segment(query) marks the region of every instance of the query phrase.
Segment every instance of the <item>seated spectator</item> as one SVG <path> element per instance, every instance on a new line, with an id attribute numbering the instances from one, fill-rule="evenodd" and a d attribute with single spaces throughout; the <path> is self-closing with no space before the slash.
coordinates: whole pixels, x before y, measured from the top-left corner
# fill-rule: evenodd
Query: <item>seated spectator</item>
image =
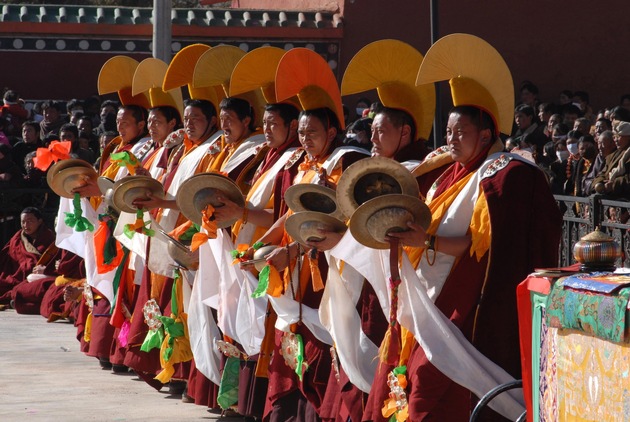
<path id="1" fill-rule="evenodd" d="M 594 162 L 589 171 L 582 181 L 582 192 L 588 195 L 596 193 L 593 187 L 593 180 L 602 172 L 606 162 L 606 158 L 616 150 L 616 146 L 613 137 L 613 133 L 611 130 L 607 130 L 598 135 L 597 142 L 598 153 Z"/>
<path id="2" fill-rule="evenodd" d="M 589 172 L 597 156 L 598 152 L 594 138 L 590 135 L 584 135 L 579 139 L 578 146 L 578 150 L 580 158 L 576 164 L 575 171 L 568 187 L 567 193 L 576 196 L 588 196 L 588 190 L 583 190 L 583 183 L 585 178 Z"/>
<path id="3" fill-rule="evenodd" d="M 564 107 L 563 116 L 563 123 L 570 127 L 573 127 L 575 120 L 582 116 L 581 109 L 580 111 L 579 107 L 573 104 L 570 104 Z"/>
<path id="4" fill-rule="evenodd" d="M 584 91 L 574 91 L 573 104 L 579 108 L 580 112 L 580 116 L 588 119 L 589 123 L 592 124 L 596 121 L 596 117 L 590 105 L 590 98 L 588 93 Z M 582 133 L 588 133 L 587 131 Z"/>
<path id="5" fill-rule="evenodd" d="M 5 118 L 8 122 L 5 128 L 5 134 L 10 137 L 20 137 L 22 125 L 29 118 L 30 112 L 24 107 L 24 102 L 14 90 L 8 90 L 4 93 L 3 100 L 3 105 L 0 111 L 0 115 Z"/>
<path id="6" fill-rule="evenodd" d="M 47 135 L 52 134 L 59 136 L 59 132 L 62 126 L 67 122 L 62 113 L 63 111 L 63 107 L 59 102 L 49 101 L 43 103 L 42 107 L 43 115 L 43 119 L 40 123 L 40 138 L 42 142 Z"/>
<path id="7" fill-rule="evenodd" d="M 521 104 L 528 105 L 535 110 L 540 102 L 538 97 L 539 93 L 538 87 L 530 81 L 526 80 L 521 83 L 520 88 L 520 96 Z"/>
<path id="8" fill-rule="evenodd" d="M 356 115 L 356 120 L 360 119 L 365 116 L 364 115 L 365 110 L 369 110 L 372 103 L 369 99 L 365 97 L 362 97 L 357 100 L 355 109 Z"/>
<path id="9" fill-rule="evenodd" d="M 36 150 L 27 154 L 25 158 L 24 163 L 26 173 L 23 177 L 23 186 L 31 188 L 47 188 L 48 186 L 46 179 L 46 172 L 39 169 L 34 166 L 34 159 L 36 155 Z"/>
<path id="10" fill-rule="evenodd" d="M 552 139 L 552 133 L 553 127 L 557 124 L 562 123 L 562 115 L 560 114 L 554 114 L 550 116 L 550 117 L 545 128 L 545 133 L 549 141 L 553 140 Z"/>
<path id="11" fill-rule="evenodd" d="M 44 253 L 55 240 L 54 232 L 45 226 L 41 212 L 35 207 L 27 207 L 22 212 L 20 218 L 22 228 L 14 235 L 0 252 L 0 305 L 10 304 L 12 290 L 21 283 L 25 283 L 28 275 L 32 273 L 33 269 L 42 258 Z"/>
<path id="12" fill-rule="evenodd" d="M 557 123 L 553 128 L 551 134 L 551 138 L 554 143 L 557 143 L 561 141 L 566 145 L 567 136 L 569 131 L 569 127 L 566 124 L 562 123 Z"/>
<path id="13" fill-rule="evenodd" d="M 34 151 L 39 147 L 44 146 L 40 138 L 40 125 L 34 121 L 25 121 L 22 126 L 22 140 L 14 145 L 12 151 L 12 157 L 14 161 L 22 170 L 25 174 L 24 159 L 27 154 Z"/>
<path id="14" fill-rule="evenodd" d="M 605 131 L 611 131 L 612 129 L 612 125 L 611 121 L 603 117 L 602 117 L 597 120 L 595 124 L 594 129 L 595 138 L 598 139 L 601 134 Z"/>
<path id="15" fill-rule="evenodd" d="M 39 313 L 50 322 L 60 319 L 69 319 L 74 316 L 78 309 L 80 302 L 80 297 L 74 294 L 77 291 L 82 291 L 85 280 L 85 267 L 83 259 L 76 255 L 67 251 L 63 250 L 58 264 L 55 269 L 59 275 L 55 278 L 54 282 L 46 291 L 41 302 Z"/>
<path id="16" fill-rule="evenodd" d="M 100 153 L 98 137 L 95 135 L 92 120 L 89 116 L 85 115 L 78 119 L 77 125 L 80 135 L 86 136 L 89 140 L 89 148 L 93 151 L 95 158 L 101 155 Z"/>
<path id="17" fill-rule="evenodd" d="M 552 103 L 540 103 L 537 110 L 538 112 L 538 118 L 542 127 L 546 129 L 551 116 L 555 114 L 555 105 Z"/>
<path id="18" fill-rule="evenodd" d="M 99 137 L 99 141 L 100 153 L 93 166 L 97 169 L 99 169 L 102 153 L 104 149 L 109 143 L 112 140 L 118 136 L 116 131 L 109 131 L 102 133 Z"/>
<path id="19" fill-rule="evenodd" d="M 12 307 L 20 314 L 39 314 L 43 306 L 46 319 L 55 312 L 61 315 L 66 309 L 63 298 L 65 289 L 67 285 L 85 277 L 85 268 L 83 259 L 72 253 L 56 247 L 53 242 L 40 258 L 27 279 L 28 283 L 21 283 L 12 290 Z M 67 311 L 72 310 L 71 306 L 67 306 Z"/>
<path id="20" fill-rule="evenodd" d="M 566 179 L 564 193 L 568 195 L 573 195 L 573 184 L 575 180 L 578 163 L 580 159 L 579 150 L 579 140 L 583 135 L 581 132 L 572 130 L 567 133 L 566 146 L 569 156 L 566 161 L 565 165 Z"/>
<path id="21" fill-rule="evenodd" d="M 611 109 L 609 118 L 612 124 L 613 128 L 615 128 L 619 122 L 630 122 L 630 110 L 627 109 L 620 106 L 616 106 Z"/>
<path id="22" fill-rule="evenodd" d="M 625 94 L 621 96 L 620 101 L 620 106 L 630 111 L 630 94 Z"/>
<path id="23" fill-rule="evenodd" d="M 536 113 L 534 108 L 525 104 L 520 104 L 515 109 L 515 121 L 517 129 L 513 136 L 520 144 L 526 134 L 528 139 L 527 141 L 531 146 L 535 147 L 535 152 L 539 155 L 543 155 L 543 147 L 547 139 L 544 134 L 544 128 L 537 121 Z M 524 148 L 522 144 L 520 148 Z"/>
<path id="24" fill-rule="evenodd" d="M 11 143 L 5 132 L 6 129 L 8 125 L 8 120 L 0 115 L 0 144 L 11 146 Z"/>
<path id="25" fill-rule="evenodd" d="M 552 141 L 548 141 L 543 148 L 543 155 L 538 160 L 538 165 L 545 174 L 547 179 L 554 194 L 562 194 L 563 192 L 564 171 L 561 164 L 564 159 L 568 158 L 568 151 L 566 157 L 556 153 L 556 146 Z"/>
<path id="26" fill-rule="evenodd" d="M 558 101 L 559 106 L 557 110 L 558 113 L 563 114 L 566 107 L 567 107 L 572 104 L 573 94 L 573 92 L 569 90 L 564 90 L 560 92 L 559 97 L 559 103 Z"/>
<path id="27" fill-rule="evenodd" d="M 95 131 L 97 136 L 107 131 L 116 131 L 116 116 L 118 109 L 118 103 L 110 100 L 106 100 L 101 104 L 100 113 L 100 122 Z"/>
<path id="28" fill-rule="evenodd" d="M 89 135 L 83 132 L 79 132 L 79 135 L 77 143 L 78 147 L 76 154 L 82 159 L 90 163 L 90 164 L 94 164 L 95 159 L 95 155 L 90 146 L 90 139 Z"/>
<path id="29" fill-rule="evenodd" d="M 579 117 L 581 118 L 576 119 L 574 123 L 573 130 L 576 130 L 580 132 L 585 135 L 590 134 L 591 125 L 590 121 L 587 118 L 583 117 Z"/>
<path id="30" fill-rule="evenodd" d="M 348 126 L 344 143 L 347 145 L 363 148 L 370 151 L 372 147 L 371 138 L 372 137 L 371 130 L 372 119 L 368 118 L 362 118 L 357 120 Z"/>
<path id="31" fill-rule="evenodd" d="M 20 185 L 23 175 L 22 171 L 18 165 L 12 160 L 11 153 L 11 147 L 4 144 L 0 144 L 0 189 L 12 188 Z"/>
<path id="32" fill-rule="evenodd" d="M 100 117 L 99 115 L 101 107 L 102 99 L 97 95 L 92 95 L 84 100 L 83 103 L 84 114 L 91 119 L 92 127 L 97 127 L 100 123 Z"/>
<path id="33" fill-rule="evenodd" d="M 596 192 L 606 194 L 618 198 L 628 195 L 630 191 L 630 173 L 626 167 L 626 165 L 630 159 L 630 122 L 621 122 L 615 127 L 614 134 L 614 139 L 617 149 L 606 158 L 606 163 L 602 171 L 593 181 L 593 185 Z"/>
<path id="34" fill-rule="evenodd" d="M 66 123 L 61 127 L 60 132 L 59 141 L 68 141 L 72 143 L 71 153 L 75 155 L 79 158 L 92 164 L 94 163 L 94 155 L 90 149 L 89 151 L 89 147 L 85 149 L 81 148 L 79 141 L 79 133 L 78 129 L 76 125 L 70 123 Z M 89 141 L 85 140 L 85 146 L 89 145 Z"/>
<path id="35" fill-rule="evenodd" d="M 69 117 L 70 116 L 77 113 L 84 113 L 83 102 L 78 99 L 74 98 L 72 99 L 66 103 L 66 113 Z"/>
<path id="36" fill-rule="evenodd" d="M 76 111 L 68 115 L 69 117 L 69 123 L 76 125 L 78 124 L 79 118 L 80 120 L 83 116 L 84 118 L 84 113 L 81 111 Z"/>

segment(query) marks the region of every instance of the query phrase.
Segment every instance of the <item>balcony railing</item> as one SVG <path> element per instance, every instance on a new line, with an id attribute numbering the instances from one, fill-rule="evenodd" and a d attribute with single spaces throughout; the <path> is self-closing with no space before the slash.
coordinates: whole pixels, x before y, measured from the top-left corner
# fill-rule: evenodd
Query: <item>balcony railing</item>
<path id="1" fill-rule="evenodd" d="M 627 260 L 630 252 L 630 202 L 607 199 L 602 195 L 595 195 L 588 197 L 581 197 L 554 195 L 555 199 L 564 213 L 559 263 L 560 266 L 567 266 L 576 262 L 573 256 L 573 246 L 581 237 L 598 228 L 611 236 L 621 245 L 622 255 L 616 262 L 616 267 L 623 267 L 629 264 Z"/>

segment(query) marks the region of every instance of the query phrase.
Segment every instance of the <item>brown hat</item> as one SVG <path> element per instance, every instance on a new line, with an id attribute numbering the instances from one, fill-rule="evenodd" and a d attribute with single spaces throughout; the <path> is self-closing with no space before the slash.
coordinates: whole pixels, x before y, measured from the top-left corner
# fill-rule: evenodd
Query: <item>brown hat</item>
<path id="1" fill-rule="evenodd" d="M 338 219 L 343 219 L 343 214 L 339 208 L 336 201 L 336 192 L 332 189 L 321 185 L 309 183 L 299 183 L 288 188 L 285 193 L 284 199 L 287 205 L 293 212 L 314 211 L 327 214 Z"/>
<path id="2" fill-rule="evenodd" d="M 217 173 L 201 173 L 190 178 L 183 183 L 178 190 L 176 201 L 181 213 L 187 218 L 196 224 L 202 225 L 202 212 L 206 207 L 209 204 L 216 208 L 223 206 L 223 203 L 216 199 L 217 194 L 222 193 L 229 199 L 243 208 L 245 205 L 245 200 L 239 188 L 232 180 L 227 177 Z M 238 220 L 239 216 L 216 225 L 219 228 L 223 228 L 228 227 Z"/>
<path id="3" fill-rule="evenodd" d="M 353 213 L 350 223 L 350 230 L 353 236 L 357 241 L 365 246 L 376 249 L 388 249 L 390 245 L 384 238 L 391 232 L 402 232 L 408 230 L 407 222 L 412 222 L 421 225 L 424 229 L 428 228 L 431 221 L 431 214 L 429 208 L 418 197 L 396 194 L 379 196 L 364 203 Z"/>
<path id="4" fill-rule="evenodd" d="M 136 199 L 147 198 L 148 193 L 160 198 L 164 198 L 164 189 L 162 184 L 158 181 L 148 176 L 142 176 L 136 175 L 125 177 L 119 180 L 113 185 L 112 202 L 115 208 L 128 213 L 135 213 L 138 208 L 132 204 Z"/>
<path id="5" fill-rule="evenodd" d="M 379 196 L 389 194 L 401 194 L 419 198 L 419 189 L 416 179 L 406 167 L 394 160 L 384 157 L 371 157 L 356 162 L 347 168 L 342 174 L 337 185 L 337 202 L 341 210 L 346 217 L 350 218 L 355 210 L 366 201 Z"/>
<path id="6" fill-rule="evenodd" d="M 67 198 L 73 198 L 74 196 L 73 190 L 78 187 L 85 186 L 88 180 L 96 181 L 98 175 L 94 169 L 87 162 L 83 161 L 87 166 L 80 164 L 67 167 L 60 166 L 48 172 L 53 175 L 51 177 L 47 177 L 50 188 L 59 196 Z M 63 160 L 67 162 L 71 160 Z M 75 160 L 79 162 L 83 160 Z M 63 161 L 57 162 L 62 163 Z"/>
<path id="7" fill-rule="evenodd" d="M 342 221 L 327 214 L 313 211 L 304 211 L 293 214 L 286 219 L 285 224 L 285 230 L 292 238 L 301 244 L 305 244 L 310 241 L 318 241 L 323 240 L 318 232 L 319 228 L 320 229 L 342 233 L 348 228 Z"/>

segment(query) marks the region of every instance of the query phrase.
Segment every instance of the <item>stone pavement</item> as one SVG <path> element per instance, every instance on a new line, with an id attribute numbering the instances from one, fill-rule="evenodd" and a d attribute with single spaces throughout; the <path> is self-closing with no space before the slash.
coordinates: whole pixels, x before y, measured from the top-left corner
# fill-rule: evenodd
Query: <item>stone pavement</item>
<path id="1" fill-rule="evenodd" d="M 67 322 L 48 323 L 40 315 L 19 315 L 13 310 L 0 311 L 0 421 L 6 422 L 39 421 L 163 421 L 218 420 L 227 422 L 244 420 L 240 418 L 220 417 L 207 411 L 205 407 L 182 403 L 180 396 L 170 396 L 165 388 L 159 393 L 131 373 L 120 375 L 101 369 L 96 359 L 86 356 L 80 352 L 75 327 Z"/>

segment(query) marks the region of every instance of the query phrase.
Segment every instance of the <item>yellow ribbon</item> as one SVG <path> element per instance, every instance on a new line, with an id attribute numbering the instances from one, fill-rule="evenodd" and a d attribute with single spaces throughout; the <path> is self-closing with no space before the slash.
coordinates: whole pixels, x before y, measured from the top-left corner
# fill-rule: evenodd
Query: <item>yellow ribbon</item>
<path id="1" fill-rule="evenodd" d="M 273 265 L 269 265 L 270 268 L 268 280 L 267 295 L 274 297 L 279 297 L 282 295 L 284 288 L 283 281 L 277 269 Z"/>
<path id="2" fill-rule="evenodd" d="M 312 258 L 309 252 L 309 257 L 308 257 L 313 287 L 313 291 L 316 292 L 324 289 L 324 285 L 322 279 L 318 264 L 318 255 L 316 252 Z"/>
<path id="3" fill-rule="evenodd" d="M 90 342 L 91 336 L 91 328 L 93 317 L 93 313 L 91 312 L 90 311 L 86 319 L 84 330 L 84 335 L 83 337 L 85 342 Z"/>

